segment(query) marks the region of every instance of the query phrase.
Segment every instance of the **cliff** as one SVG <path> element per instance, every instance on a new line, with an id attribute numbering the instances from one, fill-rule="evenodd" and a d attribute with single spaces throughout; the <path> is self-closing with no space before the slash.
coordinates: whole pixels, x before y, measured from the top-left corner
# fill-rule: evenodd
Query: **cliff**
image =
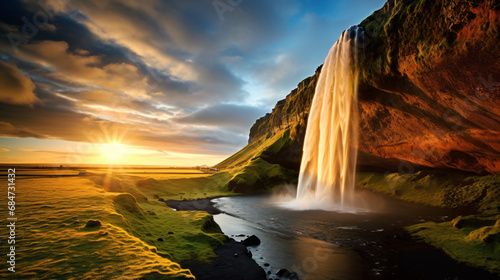
<path id="1" fill-rule="evenodd" d="M 438 223 L 430 222 L 405 228 L 413 235 L 442 250 L 458 261 L 487 270 L 500 276 L 498 248 L 500 241 L 500 58 L 500 39 L 499 34 L 500 2 L 492 0 L 391 0 L 360 24 L 366 31 L 365 41 L 359 45 L 358 56 L 360 79 L 358 98 L 358 109 L 360 122 L 357 188 L 371 190 L 403 200 L 439 207 L 473 209 L 476 214 Z M 317 68 L 315 74 L 301 82 L 285 99 L 278 102 L 272 112 L 256 121 L 250 132 L 249 145 L 216 166 L 229 174 L 226 185 L 229 190 L 242 193 L 265 192 L 280 184 L 287 183 L 296 184 L 309 110 L 321 68 Z"/>
<path id="2" fill-rule="evenodd" d="M 482 174 L 489 173 L 500 173 L 500 61 L 497 56 L 500 52 L 499 35 L 500 4 L 494 0 L 444 1 L 417 0 L 396 1 L 392 0 L 361 23 L 368 35 L 359 50 L 359 64 L 361 79 L 359 94 L 360 133 L 359 146 L 361 167 L 376 168 L 387 171 L 412 172 L 423 167 L 440 168 L 450 168 Z M 278 158 L 267 157 L 270 161 L 296 170 L 300 163 L 301 153 L 309 109 L 320 67 L 315 74 L 301 82 L 285 99 L 278 102 L 272 112 L 256 121 L 250 132 L 249 145 L 263 138 L 269 138 L 280 132 L 289 131 L 290 139 L 284 150 L 272 153 Z"/>

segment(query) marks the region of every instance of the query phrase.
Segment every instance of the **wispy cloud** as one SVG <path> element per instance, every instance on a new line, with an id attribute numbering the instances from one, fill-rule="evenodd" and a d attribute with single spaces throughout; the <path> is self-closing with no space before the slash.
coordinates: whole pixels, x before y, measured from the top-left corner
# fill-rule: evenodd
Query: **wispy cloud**
<path id="1" fill-rule="evenodd" d="M 53 5 L 47 23 L 35 26 L 36 32 L 28 36 L 23 33 L 24 18 L 31 19 L 36 12 L 43 11 L 38 0 L 0 1 L 0 136 L 14 138 L 58 139 L 77 142 L 105 141 L 112 135 L 120 134 L 126 144 L 146 149 L 194 155 L 227 155 L 242 147 L 247 141 L 249 129 L 256 119 L 271 109 L 276 101 L 284 97 L 302 79 L 314 71 L 342 30 L 357 22 L 349 22 L 344 13 L 359 15 L 360 19 L 370 14 L 374 6 L 381 6 L 384 1 L 325 1 L 312 2 L 299 0 L 244 1 L 221 20 L 210 1 L 169 1 L 151 0 L 146 3 L 128 0 L 55 1 L 59 5 Z M 24 38 L 20 44 L 13 48 L 8 33 Z"/>

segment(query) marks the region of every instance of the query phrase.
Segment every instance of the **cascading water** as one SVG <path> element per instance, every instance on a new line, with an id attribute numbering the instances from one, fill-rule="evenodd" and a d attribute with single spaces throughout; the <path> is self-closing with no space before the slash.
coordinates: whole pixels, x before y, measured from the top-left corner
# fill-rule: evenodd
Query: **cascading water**
<path id="1" fill-rule="evenodd" d="M 364 37 L 364 32 L 361 27 L 353 26 L 342 33 L 341 37 L 331 48 L 323 66 L 316 88 L 310 111 L 304 145 L 296 199 L 293 204 L 303 209 L 321 209 L 347 211 L 353 206 L 354 199 L 355 171 L 357 156 L 358 122 L 357 113 L 357 95 L 358 73 L 356 69 L 357 61 L 357 51 Z"/>

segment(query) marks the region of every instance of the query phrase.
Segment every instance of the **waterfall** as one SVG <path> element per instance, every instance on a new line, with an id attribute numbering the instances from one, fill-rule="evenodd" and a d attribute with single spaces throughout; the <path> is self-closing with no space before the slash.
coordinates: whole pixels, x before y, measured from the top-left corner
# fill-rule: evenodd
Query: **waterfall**
<path id="1" fill-rule="evenodd" d="M 357 97 L 358 73 L 356 69 L 357 61 L 357 47 L 361 45 L 364 32 L 361 27 L 353 26 L 342 33 L 341 37 L 331 48 L 326 59 L 317 83 L 308 119 L 308 123 L 305 138 L 296 199 L 295 204 L 304 209 L 346 210 L 353 206 L 354 199 L 355 173 L 357 154 L 358 124 L 357 111 Z"/>

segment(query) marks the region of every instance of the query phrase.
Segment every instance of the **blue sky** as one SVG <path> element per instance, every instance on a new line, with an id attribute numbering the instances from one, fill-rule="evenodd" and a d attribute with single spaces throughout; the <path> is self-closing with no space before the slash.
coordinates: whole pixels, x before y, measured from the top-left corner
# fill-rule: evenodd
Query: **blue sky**
<path id="1" fill-rule="evenodd" d="M 0 162 L 66 162 L 63 151 L 72 151 L 86 143 L 93 144 L 79 155 L 83 163 L 105 162 L 95 146 L 111 141 L 127 145 L 129 153 L 127 160 L 138 164 L 183 165 L 214 164 L 243 147 L 247 143 L 249 129 L 255 120 L 271 110 L 277 101 L 284 98 L 300 81 L 311 74 L 324 60 L 330 48 L 345 29 L 360 22 L 374 11 L 382 7 L 385 1 L 288 1 L 238 0 L 168 1 L 96 0 L 82 1 L 54 0 L 43 2 L 28 0 L 24 1 L 1 1 L 0 7 L 0 129 Z"/>

